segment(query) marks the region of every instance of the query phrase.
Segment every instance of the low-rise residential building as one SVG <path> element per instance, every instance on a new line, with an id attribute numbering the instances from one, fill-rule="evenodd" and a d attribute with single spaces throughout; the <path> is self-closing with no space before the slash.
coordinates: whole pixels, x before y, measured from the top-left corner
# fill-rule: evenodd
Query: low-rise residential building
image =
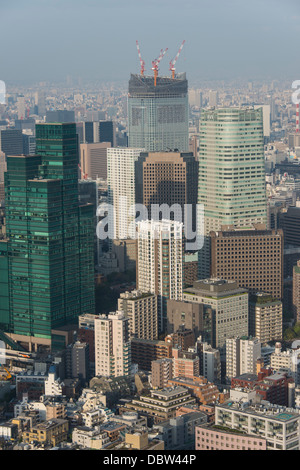
<path id="1" fill-rule="evenodd" d="M 221 393 L 216 385 L 207 381 L 207 379 L 203 377 L 194 377 L 190 378 L 180 377 L 176 377 L 168 381 L 168 386 L 174 387 L 174 386 L 187 388 L 191 395 L 196 398 L 197 402 L 205 405 L 209 404 L 213 404 L 223 399 L 223 393 Z"/>
<path id="2" fill-rule="evenodd" d="M 196 400 L 191 395 L 185 387 L 170 387 L 160 390 L 150 390 L 150 395 L 141 395 L 140 398 L 134 399 L 125 404 L 123 407 L 120 407 L 119 412 L 121 413 L 134 410 L 138 412 L 142 416 L 147 416 L 148 420 L 148 424 L 162 422 L 175 416 L 177 408 L 185 404 L 195 404 Z"/>
<path id="3" fill-rule="evenodd" d="M 8 440 L 9 441 L 13 441 L 17 439 L 18 437 L 18 425 L 15 423 L 10 422 L 0 423 L 0 439 Z"/>
<path id="4" fill-rule="evenodd" d="M 257 400 L 257 402 L 236 402 L 230 399 L 222 404 L 216 404 L 215 411 L 215 425 L 220 426 L 228 430 L 234 430 L 266 440 L 266 450 L 299 450 L 300 446 L 300 414 L 293 409 L 271 404 L 263 400 Z"/>
<path id="5" fill-rule="evenodd" d="M 240 432 L 227 430 L 221 426 L 218 426 L 211 424 L 196 426 L 195 433 L 195 449 L 198 450 L 248 450 L 266 450 L 267 448 L 266 439 L 260 438 Z"/>
<path id="6" fill-rule="evenodd" d="M 38 424 L 32 427 L 27 431 L 23 431 L 22 436 L 23 441 L 27 443 L 32 443 L 41 444 L 45 446 L 55 446 L 61 442 L 66 441 L 68 436 L 69 424 L 68 420 L 56 419 L 52 419 Z"/>
<path id="7" fill-rule="evenodd" d="M 291 349 L 283 350 L 282 349 L 281 343 L 276 343 L 275 347 L 275 351 L 270 355 L 270 364 L 271 368 L 275 371 L 281 372 L 285 372 L 294 379 L 296 385 L 300 384 L 300 350 L 295 350 Z"/>
<path id="8" fill-rule="evenodd" d="M 199 357 L 196 352 L 183 351 L 179 349 L 172 349 L 173 361 L 173 377 L 181 377 L 192 378 L 199 375 L 200 367 L 200 362 Z"/>
<path id="9" fill-rule="evenodd" d="M 102 431 L 100 427 L 96 426 L 92 428 L 87 426 L 81 426 L 74 429 L 72 433 L 72 443 L 77 445 L 81 448 L 97 450 L 101 450 L 108 446 L 111 442 L 106 431 Z"/>
<path id="10" fill-rule="evenodd" d="M 164 443 L 165 450 L 195 450 L 195 427 L 207 422 L 207 417 L 205 413 L 196 411 L 194 412 L 186 413 L 180 416 L 175 417 L 167 421 L 157 424 L 152 430 L 158 432 L 157 438 L 161 439 Z"/>

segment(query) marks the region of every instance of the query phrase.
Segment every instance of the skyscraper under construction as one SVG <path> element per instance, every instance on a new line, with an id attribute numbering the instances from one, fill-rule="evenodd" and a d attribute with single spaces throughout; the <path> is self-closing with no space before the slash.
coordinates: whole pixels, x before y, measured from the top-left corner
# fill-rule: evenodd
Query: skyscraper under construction
<path id="1" fill-rule="evenodd" d="M 128 147 L 143 148 L 147 151 L 161 151 L 176 150 L 180 152 L 185 152 L 189 150 L 188 101 L 188 83 L 185 73 L 175 74 L 174 61 L 170 63 L 172 73 L 172 77 L 158 76 L 158 64 L 164 55 L 162 54 L 156 61 L 152 62 L 154 72 L 154 76 L 148 76 L 144 75 L 144 68 L 142 65 L 140 74 L 131 74 L 129 82 L 128 105 Z"/>

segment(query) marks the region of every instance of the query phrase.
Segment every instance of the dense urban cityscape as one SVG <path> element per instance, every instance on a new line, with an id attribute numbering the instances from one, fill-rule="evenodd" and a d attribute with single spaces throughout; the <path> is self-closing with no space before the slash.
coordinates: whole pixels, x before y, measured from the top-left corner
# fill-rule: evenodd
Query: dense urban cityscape
<path id="1" fill-rule="evenodd" d="M 170 44 L 149 64 L 144 60 L 142 44 L 147 40 L 136 40 L 128 54 L 136 59 L 127 80 L 88 79 L 72 73 L 58 80 L 2 80 L 0 86 L 0 450 L 102 450 L 111 455 L 105 464 L 137 465 L 136 450 L 149 454 L 148 464 L 177 463 L 192 464 L 202 450 L 300 450 L 300 126 L 299 122 L 300 80 L 290 69 L 288 78 L 218 78 L 209 80 L 187 74 L 182 57 L 188 42 L 179 36 L 178 44 Z M 181 461 L 163 461 L 164 454 L 181 455 Z"/>

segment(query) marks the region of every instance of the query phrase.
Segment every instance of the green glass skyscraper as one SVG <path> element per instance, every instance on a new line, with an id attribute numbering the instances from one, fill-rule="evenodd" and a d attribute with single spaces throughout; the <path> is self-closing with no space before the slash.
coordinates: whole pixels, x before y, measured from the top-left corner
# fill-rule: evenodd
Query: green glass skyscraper
<path id="1" fill-rule="evenodd" d="M 65 325 L 77 323 L 77 317 L 84 313 L 94 313 L 94 223 L 95 207 L 91 204 L 80 205 L 78 201 L 78 151 L 76 131 L 76 125 L 72 123 L 55 124 L 38 124 L 36 128 L 37 156 L 11 156 L 7 158 L 7 172 L 5 176 L 7 221 L 8 307 L 5 313 L 0 305 L 0 326 L 5 332 L 13 333 L 16 338 L 26 336 L 51 339 L 51 330 Z M 4 257 L 1 264 L 5 266 Z"/>

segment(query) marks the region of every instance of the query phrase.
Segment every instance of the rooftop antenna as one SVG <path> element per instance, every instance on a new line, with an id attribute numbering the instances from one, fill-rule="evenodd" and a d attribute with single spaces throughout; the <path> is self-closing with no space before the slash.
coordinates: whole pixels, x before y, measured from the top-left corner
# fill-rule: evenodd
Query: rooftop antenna
<path id="1" fill-rule="evenodd" d="M 170 68 L 170 71 L 172 71 L 172 79 L 176 78 L 175 77 L 175 63 L 176 63 L 184 45 L 185 41 L 184 39 L 175 57 L 172 61 L 171 60 L 169 64 Z"/>

